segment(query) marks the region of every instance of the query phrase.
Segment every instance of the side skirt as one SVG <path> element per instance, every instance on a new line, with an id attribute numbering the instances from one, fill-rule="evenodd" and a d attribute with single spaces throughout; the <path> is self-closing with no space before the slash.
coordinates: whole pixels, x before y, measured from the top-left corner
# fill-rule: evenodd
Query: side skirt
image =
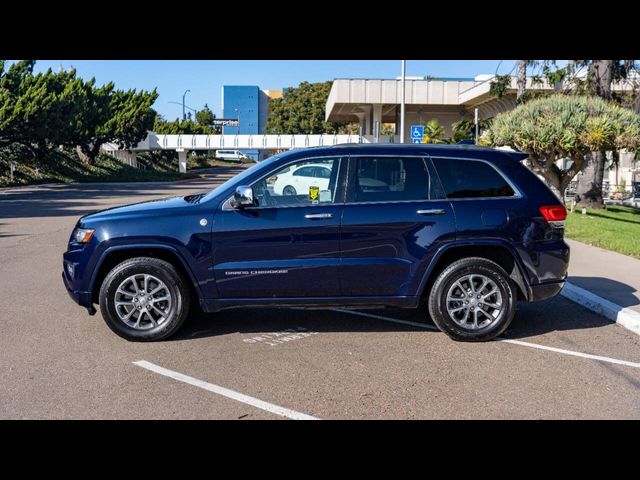
<path id="1" fill-rule="evenodd" d="M 417 296 L 385 296 L 381 297 L 294 297 L 272 298 L 246 298 L 204 299 L 199 302 L 204 312 L 214 312 L 227 309 L 238 308 L 265 307 L 293 307 L 313 309 L 335 307 L 381 308 L 382 307 L 417 308 L 421 298 Z"/>

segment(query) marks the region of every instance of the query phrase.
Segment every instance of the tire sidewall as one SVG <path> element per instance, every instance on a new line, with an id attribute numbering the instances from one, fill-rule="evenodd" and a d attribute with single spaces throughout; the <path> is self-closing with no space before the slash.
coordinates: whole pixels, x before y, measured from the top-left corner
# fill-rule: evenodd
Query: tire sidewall
<path id="1" fill-rule="evenodd" d="M 483 341 L 492 339 L 502 333 L 509 325 L 515 314 L 516 299 L 512 282 L 506 273 L 499 265 L 484 259 L 464 259 L 468 262 L 456 262 L 442 272 L 438 277 L 432 288 L 429 301 L 429 312 L 433 320 L 441 330 L 455 340 L 466 341 Z M 460 278 L 470 274 L 478 274 L 486 276 L 495 282 L 501 294 L 505 308 L 497 321 L 491 322 L 488 326 L 478 329 L 466 329 L 455 322 L 448 313 L 446 305 L 446 298 L 450 287 Z"/>
<path id="2" fill-rule="evenodd" d="M 104 280 L 100 293 L 100 306 L 102 315 L 109 328 L 121 337 L 134 341 L 147 341 L 160 340 L 173 334 L 182 324 L 186 315 L 188 296 L 184 282 L 170 264 L 157 261 L 153 262 L 142 259 L 135 259 L 130 261 L 124 262 L 113 269 Z M 166 286 L 172 297 L 172 304 L 167 319 L 155 328 L 144 330 L 137 330 L 127 325 L 119 318 L 114 304 L 115 294 L 118 287 L 125 279 L 136 274 L 150 274 L 161 280 Z"/>

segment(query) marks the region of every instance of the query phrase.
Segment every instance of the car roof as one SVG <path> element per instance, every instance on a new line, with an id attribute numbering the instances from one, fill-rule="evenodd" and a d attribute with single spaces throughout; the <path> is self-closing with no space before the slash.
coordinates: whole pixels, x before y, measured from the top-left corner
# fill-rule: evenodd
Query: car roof
<path id="1" fill-rule="evenodd" d="M 498 157 L 508 157 L 519 162 L 528 157 L 527 153 L 510 150 L 499 149 L 468 144 L 397 144 L 393 143 L 383 144 L 357 143 L 347 143 L 330 146 L 312 147 L 293 150 L 288 153 L 311 151 L 317 154 L 327 155 L 336 154 L 348 155 L 359 154 L 373 154 L 424 155 L 435 156 L 439 155 L 474 158 L 490 159 Z"/>

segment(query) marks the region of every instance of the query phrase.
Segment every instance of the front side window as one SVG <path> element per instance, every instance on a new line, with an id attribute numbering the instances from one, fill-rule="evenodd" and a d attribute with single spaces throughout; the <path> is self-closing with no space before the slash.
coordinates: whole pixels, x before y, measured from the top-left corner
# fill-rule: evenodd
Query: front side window
<path id="1" fill-rule="evenodd" d="M 306 160 L 285 166 L 269 174 L 251 185 L 259 206 L 286 206 L 328 204 L 336 201 L 336 188 L 340 165 L 340 158 L 324 158 L 312 160 Z"/>
<path id="2" fill-rule="evenodd" d="M 357 202 L 366 202 L 428 200 L 431 194 L 431 183 L 428 168 L 423 158 L 417 157 L 357 157 L 353 200 Z"/>
<path id="3" fill-rule="evenodd" d="M 490 165 L 481 161 L 441 158 L 433 160 L 447 197 L 452 199 L 459 198 L 513 197 L 515 193 L 507 181 Z"/>

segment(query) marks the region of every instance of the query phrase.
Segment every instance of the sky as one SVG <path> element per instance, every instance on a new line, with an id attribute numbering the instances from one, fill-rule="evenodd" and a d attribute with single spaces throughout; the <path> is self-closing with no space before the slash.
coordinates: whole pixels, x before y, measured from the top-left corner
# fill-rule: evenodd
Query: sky
<path id="1" fill-rule="evenodd" d="M 185 98 L 185 105 L 197 110 L 201 109 L 206 103 L 217 116 L 221 118 L 221 86 L 226 85 L 256 85 L 263 89 L 280 89 L 298 85 L 301 81 L 318 82 L 340 78 L 394 78 L 401 74 L 401 62 L 397 60 L 254 60 L 213 60 L 45 60 L 36 62 L 36 72 L 45 71 L 50 67 L 54 72 L 74 66 L 81 77 L 89 79 L 95 76 L 98 86 L 113 81 L 118 89 L 132 88 L 150 90 L 157 87 L 159 96 L 153 107 L 169 121 L 182 115 L 182 98 L 185 90 L 190 89 Z M 515 60 L 451 60 L 406 60 L 406 76 L 460 77 L 472 78 L 480 74 L 509 73 L 515 64 Z"/>

